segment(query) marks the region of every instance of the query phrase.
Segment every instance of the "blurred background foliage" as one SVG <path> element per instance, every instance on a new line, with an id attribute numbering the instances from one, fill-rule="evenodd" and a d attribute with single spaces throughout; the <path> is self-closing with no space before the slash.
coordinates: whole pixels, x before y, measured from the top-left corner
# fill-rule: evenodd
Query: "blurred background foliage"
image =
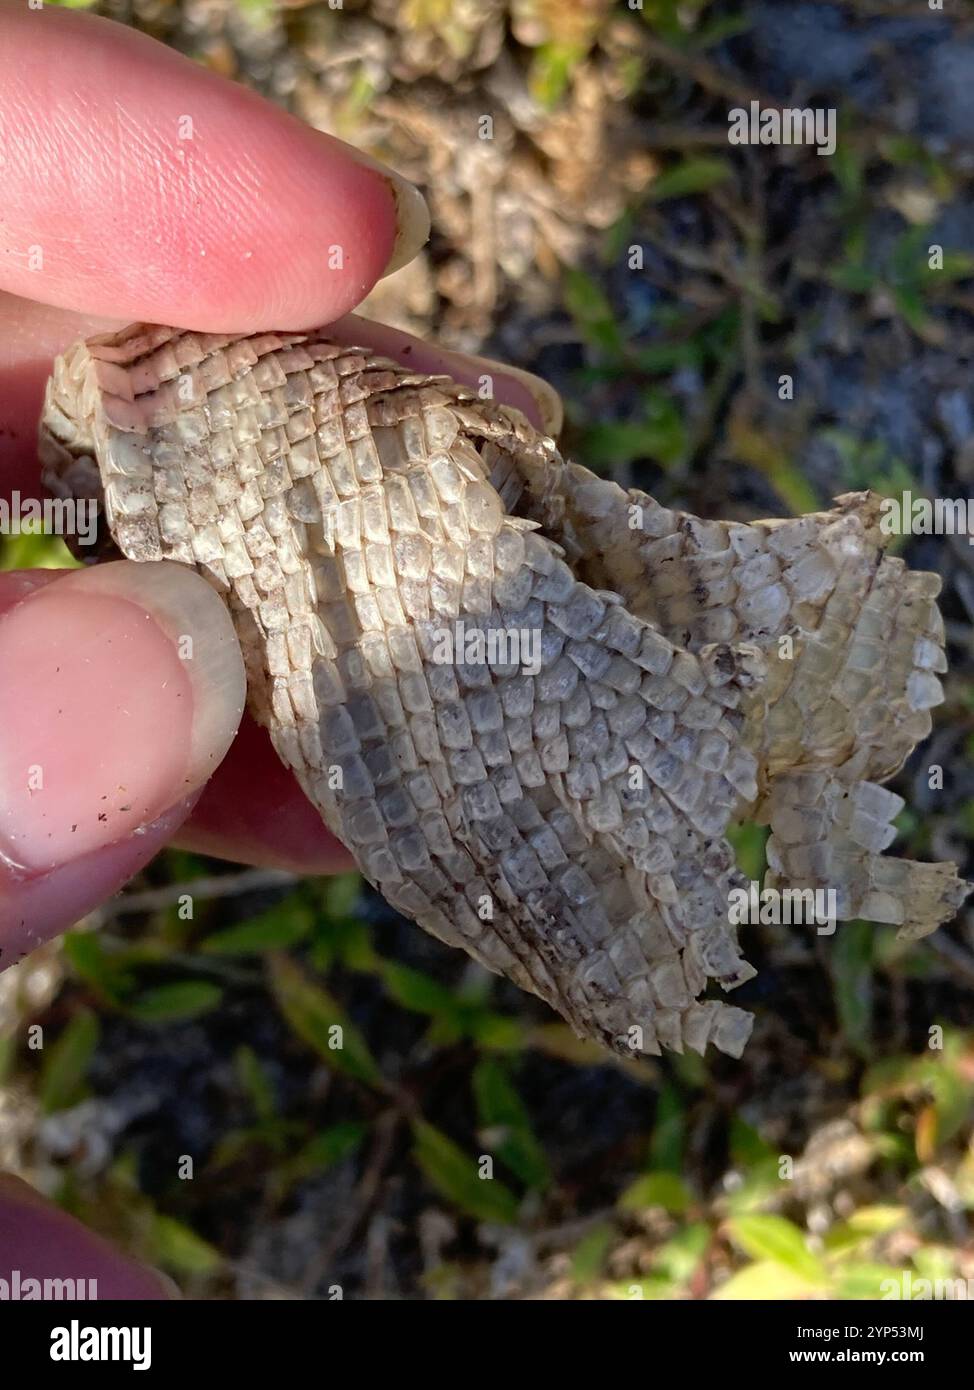
<path id="1" fill-rule="evenodd" d="M 63 940 L 0 978 L 0 1159 L 108 1235 L 170 1272 L 189 1295 L 212 1297 L 876 1298 L 884 1279 L 974 1279 L 974 930 L 970 908 L 932 939 L 904 945 L 888 929 L 855 922 L 824 938 L 796 928 L 750 927 L 745 946 L 760 975 L 736 997 L 759 1018 L 745 1057 L 622 1062 L 579 1040 L 544 1007 L 403 922 L 352 875 L 301 882 L 171 851 Z M 342 6 L 273 0 L 82 0 L 82 5 L 139 27 L 397 166 L 427 192 L 435 226 L 428 250 L 373 292 L 366 313 L 540 371 L 562 389 L 569 409 L 564 446 L 595 469 L 703 514 L 748 518 L 817 509 L 843 490 L 967 497 L 974 468 L 969 378 L 974 307 L 974 32 L 969 5 L 868 0 L 755 3 L 699 0 L 346 0 Z M 910 562 L 942 573 L 952 670 L 933 738 L 901 774 L 900 853 L 968 861 L 974 818 L 973 552 L 963 536 L 905 543 Z M 728 146 L 727 110 L 750 102 L 835 106 L 840 140 L 832 159 L 807 148 Z M 61 542 L 18 536 L 0 548 L 3 568 L 66 563 Z M 763 831 L 737 833 L 740 863 L 750 878 L 763 874 Z M 943 789 L 930 790 L 931 765 L 944 768 Z M 930 246 L 943 247 L 942 269 L 930 270 Z"/>

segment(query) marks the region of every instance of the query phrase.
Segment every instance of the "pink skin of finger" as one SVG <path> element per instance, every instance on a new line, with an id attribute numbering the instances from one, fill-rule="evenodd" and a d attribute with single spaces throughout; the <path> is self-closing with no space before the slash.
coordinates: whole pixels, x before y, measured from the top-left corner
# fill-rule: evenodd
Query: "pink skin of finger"
<path id="1" fill-rule="evenodd" d="M 229 746 L 244 708 L 245 680 L 240 653 L 224 603 L 193 571 L 177 565 L 139 566 L 126 561 L 82 571 L 0 574 L 0 900 L 0 965 L 9 964 L 41 940 L 63 929 L 113 892 L 171 837 Z"/>
<path id="2" fill-rule="evenodd" d="M 0 4 L 0 146 L 4 151 L 4 216 L 0 224 L 0 289 L 88 314 L 175 324 L 207 331 L 247 331 L 259 324 L 298 327 L 327 322 L 350 309 L 390 267 L 413 256 L 428 234 L 428 217 L 421 196 L 391 171 L 379 169 L 364 156 L 138 32 L 90 15 Z"/>
<path id="3" fill-rule="evenodd" d="M 44 1292 L 45 1288 L 64 1290 L 63 1281 L 71 1281 L 75 1295 L 91 1300 L 164 1300 L 173 1297 L 173 1287 L 164 1276 L 128 1257 L 28 1186 L 10 1175 L 0 1174 L 0 1279 L 7 1285 L 6 1298 L 26 1299 L 65 1296 Z"/>

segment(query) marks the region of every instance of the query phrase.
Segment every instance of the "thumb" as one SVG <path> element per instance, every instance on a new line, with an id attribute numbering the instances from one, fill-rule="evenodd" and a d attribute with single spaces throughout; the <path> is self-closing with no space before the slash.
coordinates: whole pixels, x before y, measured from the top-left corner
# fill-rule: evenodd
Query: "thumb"
<path id="1" fill-rule="evenodd" d="M 201 578 L 181 565 L 120 562 L 65 574 L 28 572 L 0 575 L 0 969 L 67 926 L 119 888 L 174 833 L 229 746 L 243 710 L 245 694 L 243 662 L 226 606 Z"/>

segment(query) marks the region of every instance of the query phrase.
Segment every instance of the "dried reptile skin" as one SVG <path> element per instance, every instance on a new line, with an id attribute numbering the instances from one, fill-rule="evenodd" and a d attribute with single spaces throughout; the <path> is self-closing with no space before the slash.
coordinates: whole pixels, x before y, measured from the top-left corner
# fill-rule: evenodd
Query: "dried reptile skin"
<path id="1" fill-rule="evenodd" d="M 743 883 L 724 832 L 746 816 L 770 821 L 774 882 L 839 888 L 842 915 L 869 914 L 922 934 L 952 913 L 966 892 L 952 867 L 881 859 L 900 800 L 879 787 L 928 729 L 943 659 L 935 580 L 882 557 L 873 499 L 846 497 L 832 514 L 747 526 L 681 517 L 571 465 L 515 411 L 477 398 L 470 390 L 310 333 L 224 337 L 139 325 L 75 346 L 57 362 L 47 393 L 41 441 L 47 484 L 60 495 L 104 495 L 111 536 L 128 558 L 190 563 L 228 599 L 246 661 L 251 708 L 307 794 L 383 896 L 429 931 L 544 998 L 581 1033 L 625 1051 L 716 1047 L 738 1057 L 752 1028 L 750 1014 L 702 994 L 711 978 L 727 989 L 752 976 L 728 919 L 728 891 Z M 541 635 L 538 668 L 486 643 L 503 631 Z M 794 634 L 794 659 L 780 659 L 778 637 Z M 459 644 L 444 660 L 444 633 Z"/>
<path id="2" fill-rule="evenodd" d="M 890 778 L 931 730 L 930 709 L 944 699 L 938 674 L 946 670 L 943 623 L 935 601 L 941 584 L 936 574 L 908 570 L 902 560 L 882 554 L 888 538 L 880 531 L 880 497 L 869 493 L 843 495 L 829 512 L 749 524 L 709 521 L 667 510 L 643 492 L 624 490 L 560 459 L 522 470 L 506 494 L 562 544 L 579 577 L 614 588 L 634 613 L 655 623 L 672 642 L 698 652 L 706 642 L 755 642 L 766 658 L 768 675 L 758 701 L 745 702 L 745 743 L 757 757 L 759 797 L 740 814 L 770 826 L 768 887 L 835 889 L 837 916 L 897 924 L 903 937 L 923 937 L 956 912 L 968 890 L 953 866 L 883 858 L 904 800 L 878 785 Z"/>

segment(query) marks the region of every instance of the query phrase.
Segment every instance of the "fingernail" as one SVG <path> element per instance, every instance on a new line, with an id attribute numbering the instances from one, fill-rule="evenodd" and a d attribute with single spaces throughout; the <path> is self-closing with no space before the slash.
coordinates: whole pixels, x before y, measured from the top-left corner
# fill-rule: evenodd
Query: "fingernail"
<path id="1" fill-rule="evenodd" d="M 556 438 L 563 425 L 564 413 L 562 401 L 558 392 L 545 380 L 523 369 L 484 357 L 467 355 L 466 360 L 484 369 L 485 373 L 493 377 L 501 375 L 520 384 L 534 403 L 543 433 Z M 507 403 L 517 405 L 511 398 L 511 392 L 506 392 Z"/>
<path id="2" fill-rule="evenodd" d="M 45 870 L 117 841 L 160 816 L 171 805 L 200 788 L 221 761 L 233 737 L 245 702 L 245 670 L 228 611 L 220 597 L 195 572 L 176 564 L 119 562 L 73 573 L 27 596 L 0 619 L 0 855 L 23 870 Z"/>
<path id="3" fill-rule="evenodd" d="M 329 326 L 329 332 L 337 341 L 348 344 L 365 344 L 421 372 L 446 375 L 483 393 L 486 378 L 486 392 L 493 399 L 521 410 L 533 425 L 551 437 L 557 437 L 563 425 L 563 406 L 558 392 L 547 382 L 530 372 L 487 357 L 457 352 L 422 340 L 396 329 L 364 319 L 355 314 L 349 314 Z"/>
<path id="4" fill-rule="evenodd" d="M 379 174 L 390 189 L 395 203 L 396 236 L 391 255 L 381 278 L 385 278 L 411 261 L 428 240 L 431 224 L 429 209 L 424 196 L 416 186 L 378 160 L 355 147 L 348 147 L 348 152 L 355 161 Z"/>

